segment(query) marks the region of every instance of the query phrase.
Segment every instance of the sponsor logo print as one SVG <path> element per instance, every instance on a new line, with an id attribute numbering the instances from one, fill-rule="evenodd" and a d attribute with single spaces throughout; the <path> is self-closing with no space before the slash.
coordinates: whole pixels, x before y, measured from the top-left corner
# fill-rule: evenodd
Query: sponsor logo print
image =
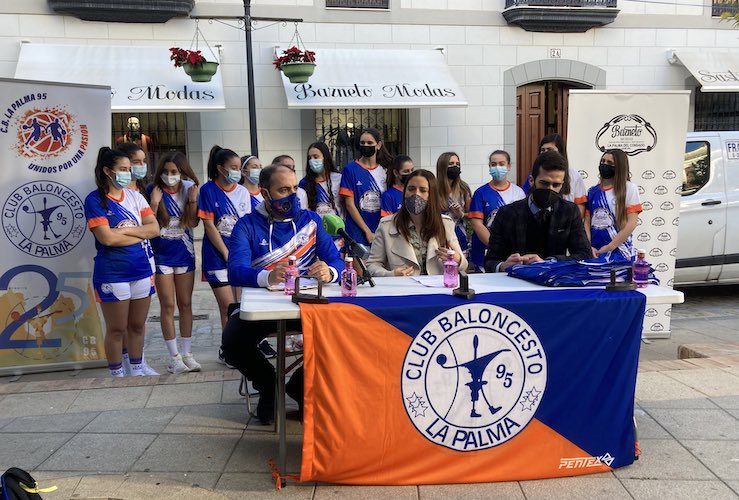
<path id="1" fill-rule="evenodd" d="M 640 184 L 638 187 L 638 191 L 640 195 L 644 195 L 645 194 L 645 190 Z"/>
<path id="2" fill-rule="evenodd" d="M 14 246 L 25 253 L 34 257 L 45 258 L 57 257 L 71 251 L 81 240 L 85 233 L 86 222 L 83 202 L 74 191 L 62 184 L 51 181 L 33 181 L 20 186 L 11 193 L 5 201 L 2 211 L 2 223 L 4 232 Z"/>
<path id="3" fill-rule="evenodd" d="M 643 211 L 648 211 L 653 209 L 653 205 L 652 203 L 648 201 L 644 201 L 642 204 L 642 207 Z"/>
<path id="4" fill-rule="evenodd" d="M 663 325 L 660 323 L 653 323 L 655 324 L 651 325 L 650 330 L 654 332 L 659 332 L 664 331 L 664 325 Z"/>
<path id="5" fill-rule="evenodd" d="M 609 466 L 613 463 L 615 457 L 611 456 L 609 452 L 604 455 L 597 457 L 593 457 L 561 458 L 558 469 L 565 469 L 588 468 L 599 467 L 604 465 Z"/>
<path id="6" fill-rule="evenodd" d="M 663 251 L 659 248 L 654 248 L 650 250 L 649 255 L 653 257 L 659 257 L 663 255 Z"/>
<path id="7" fill-rule="evenodd" d="M 642 232 L 637 236 L 637 240 L 641 242 L 646 242 L 651 240 L 651 236 L 647 233 L 646 232 Z"/>
<path id="8" fill-rule="evenodd" d="M 643 172 L 641 177 L 646 180 L 654 179 L 655 177 L 655 173 L 651 170 L 647 170 Z"/>
<path id="9" fill-rule="evenodd" d="M 663 195 L 668 193 L 668 189 L 664 186 L 660 186 L 662 185 L 658 186 L 654 189 L 654 193 L 658 195 Z"/>
<path id="10" fill-rule="evenodd" d="M 656 317 L 658 314 L 657 310 L 653 308 L 650 308 L 645 311 L 645 316 L 648 317 Z"/>
<path id="11" fill-rule="evenodd" d="M 677 254 L 677 250 L 678 249 L 674 248 L 670 250 L 669 255 L 673 257 L 675 257 Z"/>
<path id="12" fill-rule="evenodd" d="M 546 356 L 536 333 L 522 318 L 508 310 L 494 305 L 470 304 L 452 308 L 438 315 L 426 324 L 410 345 L 403 363 L 401 378 L 403 403 L 409 417 L 415 427 L 426 439 L 440 446 L 463 452 L 481 450 L 497 446 L 510 440 L 525 428 L 534 416 L 543 396 L 547 381 L 547 365 Z"/>
<path id="13" fill-rule="evenodd" d="M 672 223 L 674 226 L 678 226 L 679 224 L 679 217 L 677 217 L 673 219 Z"/>
<path id="14" fill-rule="evenodd" d="M 663 210 L 671 210 L 674 208 L 674 204 L 672 202 L 666 201 L 662 203 L 661 202 L 660 208 Z"/>
<path id="15" fill-rule="evenodd" d="M 651 222 L 653 226 L 662 226 L 665 224 L 665 220 L 661 217 L 655 217 Z"/>
<path id="16" fill-rule="evenodd" d="M 669 270 L 669 266 L 665 263 L 659 263 L 654 267 L 655 271 L 660 272 L 665 272 Z"/>
<path id="17" fill-rule="evenodd" d="M 588 179 L 589 175 L 587 171 L 583 170 L 579 170 L 578 172 L 583 180 L 584 180 Z"/>
<path id="18" fill-rule="evenodd" d="M 664 172 L 662 176 L 665 179 L 670 180 L 675 178 L 677 176 L 676 175 L 675 171 L 671 170 L 668 170 Z"/>
<path id="19" fill-rule="evenodd" d="M 670 234 L 666 232 L 661 232 L 657 237 L 658 240 L 663 242 L 672 240 L 671 239 L 671 235 Z"/>
<path id="20" fill-rule="evenodd" d="M 599 150 L 604 153 L 606 150 L 615 148 L 622 149 L 628 156 L 634 156 L 644 152 L 648 152 L 654 149 L 657 143 L 657 134 L 653 127 L 646 119 L 639 115 L 633 114 L 629 115 L 623 114 L 614 117 L 602 126 L 596 134 L 595 142 Z"/>

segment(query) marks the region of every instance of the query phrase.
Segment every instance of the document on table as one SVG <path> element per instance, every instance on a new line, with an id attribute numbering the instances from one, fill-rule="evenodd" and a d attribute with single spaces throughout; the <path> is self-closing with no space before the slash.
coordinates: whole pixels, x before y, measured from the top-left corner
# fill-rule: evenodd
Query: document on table
<path id="1" fill-rule="evenodd" d="M 416 276 L 412 276 L 411 278 L 419 283 L 424 286 L 434 288 L 444 288 L 443 275 L 420 275 Z"/>
<path id="2" fill-rule="evenodd" d="M 303 290 L 310 289 L 314 289 L 318 287 L 317 279 L 313 278 L 306 277 L 300 276 L 300 289 Z M 266 288 L 270 291 L 284 291 L 284 281 L 275 285 L 271 285 Z"/>

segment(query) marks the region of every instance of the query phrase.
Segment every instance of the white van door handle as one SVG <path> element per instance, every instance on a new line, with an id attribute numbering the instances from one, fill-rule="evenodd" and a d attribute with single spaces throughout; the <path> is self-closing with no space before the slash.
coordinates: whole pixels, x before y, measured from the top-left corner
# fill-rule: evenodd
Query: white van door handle
<path id="1" fill-rule="evenodd" d="M 707 200 L 701 203 L 702 206 L 706 206 L 717 205 L 722 203 L 721 200 Z"/>

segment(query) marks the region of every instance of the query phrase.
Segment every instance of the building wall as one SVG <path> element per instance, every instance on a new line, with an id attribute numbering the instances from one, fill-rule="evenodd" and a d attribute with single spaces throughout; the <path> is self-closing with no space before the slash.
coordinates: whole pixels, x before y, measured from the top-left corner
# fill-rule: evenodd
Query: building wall
<path id="1" fill-rule="evenodd" d="M 392 0 L 390 12 L 346 9 L 325 9 L 321 0 L 254 0 L 252 10 L 254 16 L 303 18 L 299 33 L 309 49 L 317 50 L 320 65 L 320 48 L 444 49 L 446 60 L 467 96 L 469 107 L 409 110 L 409 152 L 419 166 L 432 169 L 438 154 L 455 149 L 462 157 L 464 178 L 474 186 L 486 181 L 487 154 L 502 146 L 514 154 L 515 86 L 529 79 L 532 69 L 558 67 L 593 67 L 602 69 L 604 81 L 593 81 L 600 88 L 619 90 L 665 90 L 693 88 L 696 83 L 685 68 L 667 63 L 668 50 L 739 49 L 739 30 L 710 17 L 710 1 L 701 6 L 692 1 L 618 1 L 621 12 L 613 24 L 576 34 L 532 33 L 507 25 L 500 13 L 504 0 Z M 13 77 L 21 41 L 40 43 L 159 45 L 165 58 L 169 46 L 189 46 L 196 21 L 178 18 L 163 24 L 123 24 L 86 22 L 52 13 L 44 0 L 5 0 L 0 7 L 0 77 Z M 253 35 L 255 90 L 260 155 L 264 162 L 281 153 L 293 155 L 301 169 L 306 145 L 315 139 L 312 131 L 313 111 L 288 110 L 279 74 L 272 65 L 275 47 L 286 48 L 294 32 L 294 25 L 257 21 Z M 246 84 L 245 41 L 243 29 L 205 20 L 198 24 L 212 46 L 219 44 L 227 108 L 224 112 L 188 113 L 189 145 L 192 164 L 204 166 L 208 148 L 216 143 L 246 154 L 250 149 Z M 197 0 L 194 15 L 243 15 L 243 0 Z M 552 48 L 560 49 L 561 57 L 553 61 L 549 55 Z M 223 21 L 236 26 L 237 20 Z"/>

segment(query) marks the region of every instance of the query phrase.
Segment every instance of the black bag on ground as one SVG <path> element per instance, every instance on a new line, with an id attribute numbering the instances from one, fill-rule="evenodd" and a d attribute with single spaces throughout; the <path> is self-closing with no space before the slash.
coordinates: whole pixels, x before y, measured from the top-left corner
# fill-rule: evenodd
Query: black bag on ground
<path id="1" fill-rule="evenodd" d="M 13 467 L 7 470 L 0 478 L 0 500 L 41 500 L 42 498 L 37 492 L 37 484 L 34 478 L 25 470 Z"/>

